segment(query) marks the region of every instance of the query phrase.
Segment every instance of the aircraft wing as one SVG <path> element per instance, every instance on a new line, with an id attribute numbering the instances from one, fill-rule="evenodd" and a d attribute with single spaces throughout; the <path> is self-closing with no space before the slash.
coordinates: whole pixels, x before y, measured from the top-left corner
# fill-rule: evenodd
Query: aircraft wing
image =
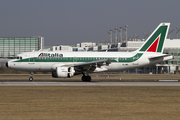
<path id="1" fill-rule="evenodd" d="M 62 66 L 69 67 L 75 67 L 76 70 L 80 72 L 81 70 L 81 72 L 84 71 L 90 71 L 90 72 L 95 70 L 97 67 L 101 67 L 103 65 L 107 65 L 107 66 L 112 62 L 110 61 L 114 61 L 114 59 L 104 59 L 95 61 L 81 63 L 73 64 L 67 64 Z"/>

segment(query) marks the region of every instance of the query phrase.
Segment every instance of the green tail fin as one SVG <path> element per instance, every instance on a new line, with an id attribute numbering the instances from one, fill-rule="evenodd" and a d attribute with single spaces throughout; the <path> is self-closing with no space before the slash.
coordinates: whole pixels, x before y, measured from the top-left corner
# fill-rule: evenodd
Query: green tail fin
<path id="1" fill-rule="evenodd" d="M 146 41 L 137 51 L 142 52 L 153 52 L 162 53 L 164 48 L 164 43 L 166 39 L 170 24 L 171 23 L 160 23 L 159 25 L 154 31 L 148 38 Z"/>

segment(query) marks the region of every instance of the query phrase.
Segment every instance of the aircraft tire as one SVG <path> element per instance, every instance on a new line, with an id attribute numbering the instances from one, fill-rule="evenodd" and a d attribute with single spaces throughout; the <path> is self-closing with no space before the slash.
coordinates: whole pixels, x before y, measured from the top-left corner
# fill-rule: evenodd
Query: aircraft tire
<path id="1" fill-rule="evenodd" d="M 83 82 L 86 81 L 86 76 L 82 76 L 82 78 L 81 78 Z"/>
<path id="2" fill-rule="evenodd" d="M 90 82 L 91 80 L 91 76 L 87 76 L 87 82 Z"/>
<path id="3" fill-rule="evenodd" d="M 86 81 L 89 82 L 91 81 L 91 77 L 90 76 L 86 76 Z"/>
<path id="4" fill-rule="evenodd" d="M 85 82 L 90 82 L 91 81 L 91 77 L 89 76 L 82 76 L 82 81 Z"/>
<path id="5" fill-rule="evenodd" d="M 30 76 L 29 81 L 33 81 L 33 77 L 31 77 Z"/>

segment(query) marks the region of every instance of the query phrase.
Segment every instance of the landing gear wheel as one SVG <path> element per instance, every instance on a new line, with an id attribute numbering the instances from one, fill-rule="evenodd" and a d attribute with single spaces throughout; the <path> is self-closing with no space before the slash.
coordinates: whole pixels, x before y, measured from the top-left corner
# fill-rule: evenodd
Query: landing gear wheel
<path id="1" fill-rule="evenodd" d="M 86 81 L 86 76 L 82 76 L 81 80 L 82 78 L 82 81 Z"/>
<path id="2" fill-rule="evenodd" d="M 29 79 L 29 81 L 33 81 L 33 77 L 31 76 Z"/>
<path id="3" fill-rule="evenodd" d="M 82 76 L 82 81 L 86 82 L 90 82 L 91 81 L 91 77 L 89 76 Z"/>
<path id="4" fill-rule="evenodd" d="M 33 73 L 33 71 L 31 72 L 30 73 L 29 81 L 34 81 L 33 78 L 34 71 Z"/>
<path id="5" fill-rule="evenodd" d="M 86 76 L 86 81 L 89 82 L 91 81 L 91 77 L 90 76 Z"/>

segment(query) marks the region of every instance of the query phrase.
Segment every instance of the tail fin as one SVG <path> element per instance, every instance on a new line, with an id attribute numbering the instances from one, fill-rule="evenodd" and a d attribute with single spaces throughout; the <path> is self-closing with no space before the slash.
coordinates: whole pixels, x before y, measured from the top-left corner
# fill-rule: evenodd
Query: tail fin
<path id="1" fill-rule="evenodd" d="M 171 23 L 160 23 L 159 25 L 148 38 L 144 44 L 136 51 L 141 52 L 154 52 L 161 53 L 163 52 L 165 39 L 166 39 L 170 24 Z"/>

